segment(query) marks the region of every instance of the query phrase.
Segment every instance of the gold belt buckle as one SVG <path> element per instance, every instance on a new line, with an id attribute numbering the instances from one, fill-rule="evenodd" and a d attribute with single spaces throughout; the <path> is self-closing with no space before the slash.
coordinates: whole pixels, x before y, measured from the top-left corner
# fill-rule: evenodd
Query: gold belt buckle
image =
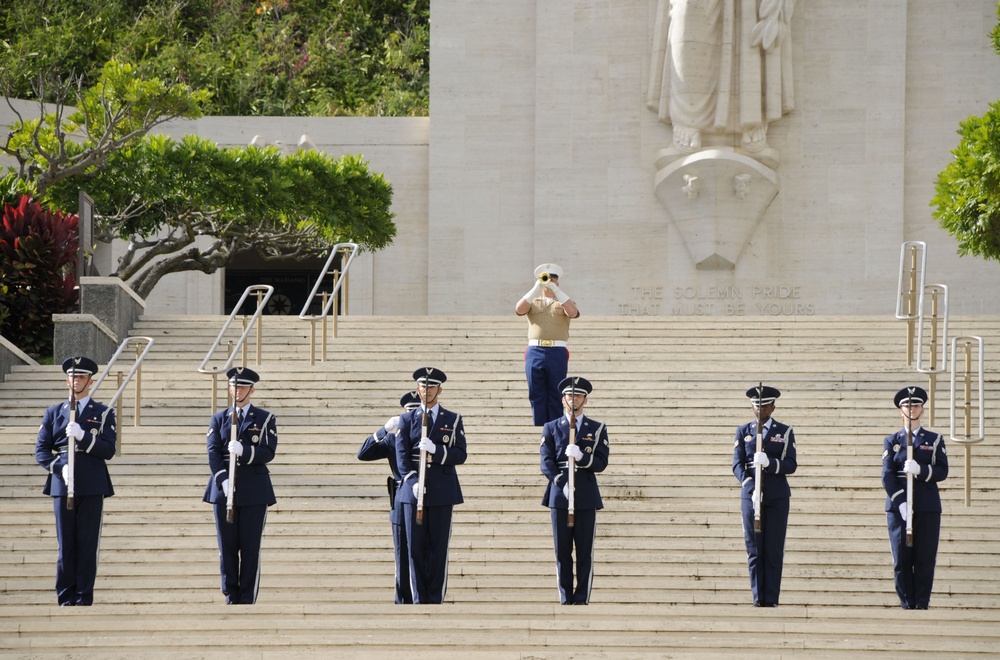
<path id="1" fill-rule="evenodd" d="M 543 347 L 551 347 L 555 344 L 553 340 L 540 340 L 539 344 Z"/>

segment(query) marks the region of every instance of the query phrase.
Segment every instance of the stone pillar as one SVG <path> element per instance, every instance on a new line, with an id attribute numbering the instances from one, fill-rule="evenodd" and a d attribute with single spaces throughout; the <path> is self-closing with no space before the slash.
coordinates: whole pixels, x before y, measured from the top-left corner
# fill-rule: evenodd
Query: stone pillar
<path id="1" fill-rule="evenodd" d="M 108 362 L 117 350 L 118 340 L 114 333 L 103 323 L 92 314 L 53 314 L 54 331 L 53 348 L 53 364 L 61 364 L 66 358 L 80 355 L 84 355 L 93 359 L 100 364 Z"/>
<path id="2" fill-rule="evenodd" d="M 82 313 L 92 315 L 113 333 L 115 340 L 119 343 L 127 337 L 145 310 L 145 303 L 130 287 L 117 277 L 82 277 L 80 287 Z"/>

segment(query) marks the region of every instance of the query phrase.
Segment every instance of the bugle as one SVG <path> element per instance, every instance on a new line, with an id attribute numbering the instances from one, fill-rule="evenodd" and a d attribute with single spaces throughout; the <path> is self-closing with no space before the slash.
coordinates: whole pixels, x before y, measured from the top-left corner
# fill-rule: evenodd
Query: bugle
<path id="1" fill-rule="evenodd" d="M 575 458 L 567 452 L 567 466 L 568 470 L 567 491 L 568 500 L 567 523 L 568 527 L 574 527 L 575 523 Z M 576 445 L 576 424 L 575 401 L 572 401 L 571 408 L 568 443 L 567 447 Z"/>
<path id="2" fill-rule="evenodd" d="M 66 437 L 67 443 L 67 464 L 66 487 L 67 494 L 66 503 L 67 510 L 73 510 L 75 506 L 75 465 L 76 439 L 67 433 Z M 70 384 L 69 423 L 72 424 L 76 422 L 77 412 L 77 399 L 75 385 L 75 371 L 70 375 Z"/>
<path id="3" fill-rule="evenodd" d="M 236 484 L 237 468 L 237 457 L 235 453 L 231 451 L 229 453 L 229 467 L 228 471 L 229 489 L 227 496 L 227 500 L 226 519 L 228 523 L 234 522 L 234 511 Z M 230 441 L 238 440 L 238 409 L 234 392 L 234 405 L 231 413 L 230 436 Z"/>
<path id="4" fill-rule="evenodd" d="M 761 516 L 762 484 L 762 467 L 758 461 L 754 460 L 754 469 L 755 473 L 754 480 L 753 510 L 754 514 L 754 532 L 760 534 L 762 529 Z M 756 421 L 756 453 L 763 452 L 763 432 L 761 420 L 761 414 L 763 391 L 762 383 L 760 383 L 757 392 Z"/>
<path id="5" fill-rule="evenodd" d="M 421 449 L 419 453 L 418 480 L 416 511 L 416 524 L 423 525 L 425 484 L 426 476 L 426 466 L 428 457 L 427 452 Z M 430 425 L 430 416 L 429 411 L 425 409 L 423 413 L 421 424 L 421 442 L 425 439 L 429 439 Z"/>
<path id="6" fill-rule="evenodd" d="M 538 276 L 538 280 L 542 283 L 544 284 L 550 281 L 551 277 L 550 273 L 544 272 Z"/>
<path id="7" fill-rule="evenodd" d="M 906 500 L 907 512 L 906 521 L 905 543 L 906 547 L 913 547 L 913 527 L 912 523 L 913 517 L 913 474 L 908 471 L 906 473 Z M 911 403 L 907 405 L 907 427 L 906 450 L 906 457 L 907 463 L 913 459 L 913 441 L 912 418 L 910 408 Z M 913 389 L 911 388 L 909 393 L 912 401 Z"/>

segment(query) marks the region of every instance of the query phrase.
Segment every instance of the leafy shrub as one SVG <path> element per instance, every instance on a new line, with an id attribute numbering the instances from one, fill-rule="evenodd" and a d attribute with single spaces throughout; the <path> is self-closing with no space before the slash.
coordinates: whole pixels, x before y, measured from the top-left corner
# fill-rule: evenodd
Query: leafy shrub
<path id="1" fill-rule="evenodd" d="M 84 88 L 94 84 L 105 62 L 112 59 L 136 65 L 143 76 L 182 81 L 194 89 L 210 90 L 213 98 L 205 107 L 206 114 L 257 116 L 428 116 L 429 100 L 430 0 L 125 0 L 34 0 L 11 3 L 10 11 L 0 11 L 0 81 L 12 97 L 32 98 L 38 73 L 81 76 Z"/>
<path id="2" fill-rule="evenodd" d="M 4 205 L 0 228 L 0 331 L 2 335 L 27 353 L 38 356 L 48 356 L 52 354 L 53 331 L 52 314 L 69 312 L 77 300 L 75 272 L 78 243 L 78 217 L 74 214 L 65 214 L 44 208 L 25 194 L 16 205 Z"/>

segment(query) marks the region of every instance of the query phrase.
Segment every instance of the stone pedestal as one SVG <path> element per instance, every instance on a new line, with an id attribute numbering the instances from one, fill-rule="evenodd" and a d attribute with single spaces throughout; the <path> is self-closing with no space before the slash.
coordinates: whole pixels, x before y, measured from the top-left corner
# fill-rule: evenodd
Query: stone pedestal
<path id="1" fill-rule="evenodd" d="M 719 148 L 703 150 L 680 158 L 670 149 L 662 150 L 659 154 L 654 182 L 655 193 L 682 237 L 698 270 L 730 270 L 734 268 L 760 219 L 775 198 L 779 188 L 777 175 L 773 170 L 754 159 L 730 149 Z"/>

